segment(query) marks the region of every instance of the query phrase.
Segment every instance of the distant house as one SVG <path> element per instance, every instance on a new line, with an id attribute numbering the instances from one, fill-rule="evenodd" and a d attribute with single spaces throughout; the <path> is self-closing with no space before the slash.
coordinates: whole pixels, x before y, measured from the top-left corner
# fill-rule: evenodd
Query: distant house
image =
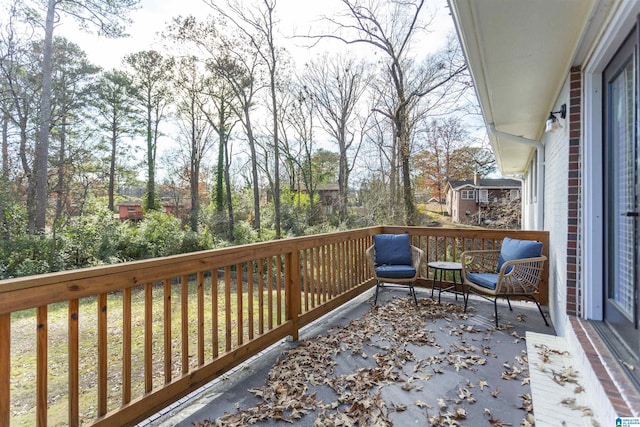
<path id="1" fill-rule="evenodd" d="M 118 204 L 118 219 L 124 221 L 124 220 L 137 221 L 142 220 L 144 216 L 142 208 L 142 202 L 138 201 L 129 201 Z M 176 203 L 169 201 L 162 201 L 162 212 L 171 214 L 178 217 L 186 209 L 190 208 L 190 205 L 183 203 L 178 205 L 176 210 Z"/>
<path id="2" fill-rule="evenodd" d="M 316 186 L 316 191 L 320 198 L 320 202 L 323 207 L 325 207 L 325 213 L 329 214 L 333 214 L 334 208 L 338 205 L 339 195 L 339 185 L 336 183 L 321 183 Z"/>
<path id="3" fill-rule="evenodd" d="M 318 196 L 320 200 L 320 204 L 322 207 L 325 214 L 329 215 L 333 214 L 335 210 L 338 205 L 339 199 L 339 184 L 335 183 L 318 183 L 315 188 L 315 192 Z M 297 187 L 298 191 L 307 192 L 306 186 L 300 183 Z"/>
<path id="4" fill-rule="evenodd" d="M 121 220 L 127 220 L 138 221 L 143 218 L 142 203 L 140 202 L 133 202 L 123 202 L 118 205 L 118 218 Z"/>
<path id="5" fill-rule="evenodd" d="M 521 182 L 511 179 L 481 179 L 477 174 L 472 180 L 450 181 L 447 184 L 446 204 L 448 212 L 453 222 L 458 223 L 468 223 L 472 222 L 472 218 L 478 218 L 478 214 L 483 208 L 488 206 L 493 203 L 514 200 L 520 200 Z"/>

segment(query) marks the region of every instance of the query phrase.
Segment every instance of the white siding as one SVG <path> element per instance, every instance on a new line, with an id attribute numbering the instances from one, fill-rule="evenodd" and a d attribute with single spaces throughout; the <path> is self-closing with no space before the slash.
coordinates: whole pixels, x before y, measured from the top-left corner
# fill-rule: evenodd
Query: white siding
<path id="1" fill-rule="evenodd" d="M 568 119 L 559 119 L 562 128 L 552 133 L 545 133 L 542 140 L 545 146 L 545 174 L 544 229 L 550 231 L 549 264 L 549 305 L 553 322 L 559 335 L 565 335 L 567 318 L 565 309 L 566 305 L 567 251 L 568 219 L 568 173 L 569 151 L 569 130 Z M 558 111 L 563 103 L 569 104 L 569 81 L 567 78 L 554 109 Z"/>

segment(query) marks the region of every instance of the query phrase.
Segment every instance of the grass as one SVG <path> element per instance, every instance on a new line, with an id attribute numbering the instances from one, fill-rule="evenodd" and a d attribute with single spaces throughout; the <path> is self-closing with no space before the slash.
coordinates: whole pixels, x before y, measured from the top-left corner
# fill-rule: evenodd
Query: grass
<path id="1" fill-rule="evenodd" d="M 13 313 L 11 331 L 11 412 L 12 425 L 31 426 L 35 424 L 36 386 L 36 314 L 34 309 Z M 68 303 L 56 303 L 48 306 L 48 426 L 67 425 L 68 409 Z M 91 422 L 97 415 L 97 326 L 98 306 L 96 296 L 81 299 L 79 310 L 79 364 L 80 404 L 81 423 Z M 122 291 L 108 294 L 107 304 L 108 332 L 108 411 L 115 409 L 121 405 L 122 381 L 122 346 L 123 304 Z M 144 286 L 132 288 L 132 400 L 144 395 Z M 153 286 L 153 383 L 156 387 L 164 382 L 164 295 L 163 284 Z M 173 284 L 171 290 L 172 378 L 180 377 L 182 370 L 181 325 L 181 284 Z M 192 369 L 197 366 L 197 284 L 191 280 L 188 293 L 189 365 Z M 212 321 L 212 297 L 211 280 L 207 279 L 205 285 L 204 335 L 205 361 L 212 359 L 213 352 Z M 226 345 L 225 337 L 226 323 L 224 293 L 225 289 L 224 282 L 218 281 L 218 350 L 220 354 L 224 353 Z M 238 292 L 233 285 L 231 296 L 231 329 L 233 346 L 237 341 L 237 312 Z M 248 292 L 243 288 L 244 341 L 248 340 L 247 313 Z M 258 293 L 255 289 L 253 306 L 255 334 L 258 334 Z M 278 325 L 275 291 L 273 297 L 273 324 Z M 281 302 L 282 323 L 285 314 L 284 295 Z M 265 289 L 264 304 L 268 301 Z M 264 319 L 265 329 L 269 320 Z M 267 316 L 266 306 L 263 313 Z"/>

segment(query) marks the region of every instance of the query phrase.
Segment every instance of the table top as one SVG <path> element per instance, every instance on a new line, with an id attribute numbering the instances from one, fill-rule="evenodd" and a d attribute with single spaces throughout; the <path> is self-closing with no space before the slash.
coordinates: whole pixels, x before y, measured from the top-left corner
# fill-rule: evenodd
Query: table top
<path id="1" fill-rule="evenodd" d="M 461 263 L 457 262 L 443 262 L 437 261 L 435 262 L 430 262 L 428 263 L 428 267 L 444 270 L 460 270 L 463 268 L 462 267 Z"/>

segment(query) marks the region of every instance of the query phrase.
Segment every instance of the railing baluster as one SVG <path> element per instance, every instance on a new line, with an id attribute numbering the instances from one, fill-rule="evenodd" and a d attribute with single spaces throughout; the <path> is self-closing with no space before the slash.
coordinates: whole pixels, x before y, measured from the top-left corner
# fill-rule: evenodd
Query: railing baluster
<path id="1" fill-rule="evenodd" d="M 305 312 L 309 310 L 309 304 L 310 284 L 309 267 L 308 250 L 304 249 L 302 252 L 302 259 L 303 275 L 302 279 L 304 284 L 304 310 Z"/>
<path id="2" fill-rule="evenodd" d="M 166 385 L 172 381 L 172 311 L 171 296 L 172 292 L 171 279 L 165 279 L 164 284 L 164 299 L 163 297 L 164 305 L 164 322 L 163 320 L 164 328 L 164 381 Z"/>
<path id="3" fill-rule="evenodd" d="M 332 299 L 339 294 L 337 283 L 339 270 L 338 269 L 337 260 L 336 258 L 338 250 L 338 243 L 334 243 L 330 245 L 329 244 L 328 249 L 330 253 L 330 272 L 331 292 L 330 299 Z"/>
<path id="4" fill-rule="evenodd" d="M 331 270 L 330 263 L 330 250 L 329 245 L 325 244 L 323 247 L 324 258 L 323 267 L 323 271 L 325 287 L 325 294 L 324 301 L 327 302 L 331 298 L 331 294 L 330 271 Z"/>
<path id="5" fill-rule="evenodd" d="M 277 306 L 276 309 L 277 321 L 277 325 L 282 325 L 282 305 L 283 301 L 282 294 L 282 260 L 281 256 L 276 256 L 276 264 L 275 268 L 276 280 L 276 302 Z"/>
<path id="6" fill-rule="evenodd" d="M 320 286 L 320 282 L 318 274 L 318 268 L 319 263 L 318 258 L 318 252 L 316 247 L 310 248 L 310 273 L 311 281 L 310 285 L 311 293 L 311 300 L 312 302 L 311 307 L 316 308 L 320 303 L 320 299 L 318 290 Z"/>
<path id="7" fill-rule="evenodd" d="M 338 258 L 336 259 L 338 266 L 338 278 L 336 283 L 338 290 L 338 294 L 342 294 L 345 290 L 346 282 L 346 260 L 345 262 L 346 251 L 345 253 L 346 242 L 338 242 L 338 252 L 336 256 Z"/>
<path id="8" fill-rule="evenodd" d="M 231 273 L 230 266 L 225 266 L 224 274 L 225 288 L 225 351 L 230 353 L 232 346 L 232 336 L 231 313 Z"/>
<path id="9" fill-rule="evenodd" d="M 189 310 L 188 306 L 189 294 L 189 279 L 188 275 L 183 275 L 181 279 L 181 353 L 181 371 L 183 375 L 189 372 Z"/>
<path id="10" fill-rule="evenodd" d="M 241 346 L 244 342 L 244 327 L 243 304 L 243 264 L 236 264 L 237 276 L 236 282 L 237 314 L 237 346 Z"/>
<path id="11" fill-rule="evenodd" d="M 108 400 L 107 389 L 107 363 L 108 359 L 107 348 L 107 294 L 103 293 L 98 295 L 98 379 L 97 383 L 98 389 L 98 416 L 104 416 L 107 412 L 107 404 Z"/>
<path id="12" fill-rule="evenodd" d="M 205 357 L 204 318 L 204 272 L 200 270 L 197 274 L 197 329 L 198 351 L 198 366 L 204 365 Z"/>
<path id="13" fill-rule="evenodd" d="M 313 294 L 314 302 L 313 307 L 320 305 L 321 301 L 321 294 L 320 290 L 321 288 L 320 267 L 319 248 L 315 247 L 311 249 L 313 250 L 312 262 L 312 267 L 313 285 Z"/>
<path id="14" fill-rule="evenodd" d="M 261 336 L 264 332 L 264 271 L 264 261 L 261 257 L 257 260 L 258 266 L 258 297 L 259 333 Z"/>
<path id="15" fill-rule="evenodd" d="M 247 265 L 247 305 L 248 305 L 247 309 L 248 317 L 247 321 L 248 327 L 248 339 L 250 340 L 254 339 L 255 332 L 254 321 L 255 321 L 254 314 L 254 280 L 255 278 L 253 266 L 253 261 L 249 261 L 246 265 Z"/>
<path id="16" fill-rule="evenodd" d="M 79 299 L 73 299 L 68 301 L 68 383 L 69 404 L 68 409 L 69 427 L 75 427 L 79 426 Z"/>
<path id="17" fill-rule="evenodd" d="M 319 274 L 321 289 L 321 301 L 322 303 L 326 302 L 327 298 L 327 288 L 326 271 L 325 254 L 326 246 L 322 245 L 318 248 L 319 256 Z"/>
<path id="18" fill-rule="evenodd" d="M 267 306 L 268 312 L 267 310 L 268 320 L 267 325 L 269 330 L 273 329 L 273 266 L 272 259 L 270 256 L 267 260 Z"/>
<path id="19" fill-rule="evenodd" d="M 0 346 L 0 425 L 5 426 L 10 426 L 11 402 L 10 395 L 11 373 L 11 313 L 0 315 L 0 342 L 4 344 Z"/>
<path id="20" fill-rule="evenodd" d="M 47 305 L 37 307 L 37 377 L 36 381 L 37 385 L 36 422 L 37 426 L 42 427 L 47 425 L 48 387 L 48 314 Z"/>
<path id="21" fill-rule="evenodd" d="M 132 363 L 132 291 L 130 287 L 128 287 L 123 290 L 122 300 L 123 308 L 122 334 L 123 338 L 122 381 L 122 403 L 127 405 L 131 400 Z"/>
<path id="22" fill-rule="evenodd" d="M 292 338 L 297 341 L 299 337 L 299 317 L 301 313 L 300 284 L 300 258 L 298 249 L 286 254 L 285 257 L 285 295 L 288 302 L 287 319 L 292 321 Z"/>
<path id="23" fill-rule="evenodd" d="M 152 283 L 145 283 L 144 316 L 144 389 L 146 394 L 152 391 L 153 383 L 153 348 L 152 346 L 153 340 L 153 287 Z"/>
<path id="24" fill-rule="evenodd" d="M 219 307 L 218 302 L 218 271 L 213 269 L 212 274 L 211 284 L 212 288 L 212 333 L 212 356 L 215 360 L 219 355 L 219 350 L 220 346 L 219 341 Z"/>

